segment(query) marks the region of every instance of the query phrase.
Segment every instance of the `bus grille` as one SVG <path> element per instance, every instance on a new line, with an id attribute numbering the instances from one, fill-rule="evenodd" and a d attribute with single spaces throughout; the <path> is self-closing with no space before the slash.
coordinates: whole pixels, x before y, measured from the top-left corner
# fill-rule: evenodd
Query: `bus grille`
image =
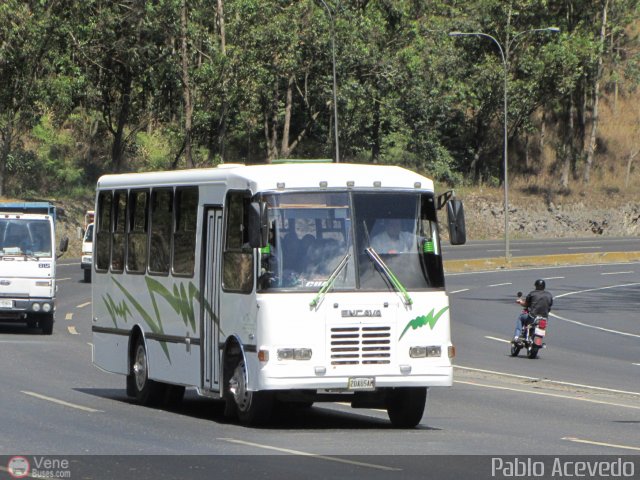
<path id="1" fill-rule="evenodd" d="M 348 365 L 389 364 L 391 355 L 391 328 L 387 326 L 357 326 L 353 327 L 339 327 L 331 328 L 331 365 Z"/>

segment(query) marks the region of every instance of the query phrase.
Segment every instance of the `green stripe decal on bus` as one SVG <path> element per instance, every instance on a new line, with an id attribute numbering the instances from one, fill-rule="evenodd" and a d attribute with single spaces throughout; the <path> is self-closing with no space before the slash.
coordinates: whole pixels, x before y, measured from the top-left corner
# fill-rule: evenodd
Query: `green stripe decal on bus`
<path id="1" fill-rule="evenodd" d="M 129 304 L 133 307 L 154 334 L 165 335 L 160 309 L 158 305 L 157 296 L 165 300 L 169 305 L 181 318 L 185 326 L 196 332 L 196 317 L 194 307 L 194 299 L 202 303 L 205 310 L 219 327 L 219 319 L 214 314 L 208 302 L 202 298 L 200 292 L 191 281 L 185 289 L 185 283 L 173 285 L 173 291 L 168 289 L 158 281 L 147 276 L 145 280 L 153 308 L 155 319 L 149 313 L 121 283 L 112 278 L 115 285 L 119 288 L 126 298 L 118 303 L 108 294 L 102 297 L 108 312 L 116 328 L 118 327 L 118 318 L 122 319 L 126 324 L 129 318 L 133 316 Z M 166 342 L 159 342 L 168 361 L 171 362 L 170 356 Z"/>
<path id="2" fill-rule="evenodd" d="M 399 338 L 400 341 L 407 331 L 411 328 L 415 330 L 429 324 L 429 326 L 432 331 L 439 318 L 450 308 L 447 306 L 442 308 L 438 313 L 434 315 L 435 309 L 431 310 L 428 315 L 416 317 L 416 318 L 409 321 Z"/>

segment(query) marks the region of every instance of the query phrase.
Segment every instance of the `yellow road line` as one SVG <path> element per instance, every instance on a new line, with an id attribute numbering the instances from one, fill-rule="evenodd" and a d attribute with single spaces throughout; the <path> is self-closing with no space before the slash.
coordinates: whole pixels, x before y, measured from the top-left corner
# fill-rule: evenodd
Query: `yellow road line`
<path id="1" fill-rule="evenodd" d="M 369 463 L 359 462 L 337 457 L 321 455 L 302 451 L 283 448 L 266 445 L 228 438 L 218 438 L 218 440 L 236 444 L 269 450 L 278 451 L 283 453 L 310 457 L 330 461 L 369 468 L 387 471 L 403 471 L 399 468 Z"/>
<path id="2" fill-rule="evenodd" d="M 73 313 L 67 313 L 65 316 L 65 320 L 69 321 L 72 320 L 73 317 Z"/>
<path id="3" fill-rule="evenodd" d="M 76 308 L 83 308 L 89 305 L 91 305 L 91 302 L 88 302 L 84 303 L 79 305 L 78 304 Z"/>
<path id="4" fill-rule="evenodd" d="M 74 326 L 68 326 L 67 328 L 69 333 L 73 335 L 79 335 L 79 334 Z"/>
<path id="5" fill-rule="evenodd" d="M 80 405 L 68 402 L 29 391 L 20 391 L 24 394 L 32 397 L 58 404 L 79 410 L 88 412 L 92 413 L 103 412 L 103 411 Z"/>
<path id="6" fill-rule="evenodd" d="M 588 440 L 571 437 L 563 437 L 562 440 L 564 440 L 577 443 L 608 447 L 629 450 L 640 451 L 640 447 L 628 446 L 629 445 L 614 444 L 602 442 Z"/>

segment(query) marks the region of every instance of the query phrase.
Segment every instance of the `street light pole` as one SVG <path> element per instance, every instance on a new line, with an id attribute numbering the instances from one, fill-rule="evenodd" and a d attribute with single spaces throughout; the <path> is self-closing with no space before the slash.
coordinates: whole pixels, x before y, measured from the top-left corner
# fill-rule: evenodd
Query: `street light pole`
<path id="1" fill-rule="evenodd" d="M 339 163 L 340 159 L 339 148 L 339 138 L 338 134 L 339 130 L 338 125 L 337 92 L 336 66 L 335 49 L 335 26 L 333 16 L 328 6 L 324 0 L 320 0 L 328 13 L 331 25 L 332 62 L 333 88 L 334 123 L 335 151 L 335 163 Z"/>
<path id="2" fill-rule="evenodd" d="M 505 261 L 509 262 L 511 257 L 509 246 L 509 224 L 508 213 L 509 209 L 508 192 L 508 67 L 510 48 L 516 38 L 521 35 L 534 32 L 551 32 L 556 33 L 560 31 L 558 27 L 550 27 L 546 28 L 534 29 L 516 33 L 507 44 L 506 55 L 500 42 L 493 36 L 489 34 L 481 32 L 463 32 L 455 31 L 449 33 L 449 36 L 469 36 L 484 37 L 493 41 L 498 47 L 502 60 L 504 73 L 503 78 L 503 161 L 504 178 L 503 180 L 504 186 L 504 223 Z"/>

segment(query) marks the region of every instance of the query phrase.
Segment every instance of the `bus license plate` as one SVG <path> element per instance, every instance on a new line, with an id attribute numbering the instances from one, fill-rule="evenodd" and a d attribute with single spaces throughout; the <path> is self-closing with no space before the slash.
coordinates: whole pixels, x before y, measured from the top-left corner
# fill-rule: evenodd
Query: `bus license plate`
<path id="1" fill-rule="evenodd" d="M 12 300 L 0 299 L 0 308 L 13 308 L 13 302 Z"/>
<path id="2" fill-rule="evenodd" d="M 348 390 L 371 390 L 375 389 L 375 377 L 350 377 L 348 380 Z"/>

